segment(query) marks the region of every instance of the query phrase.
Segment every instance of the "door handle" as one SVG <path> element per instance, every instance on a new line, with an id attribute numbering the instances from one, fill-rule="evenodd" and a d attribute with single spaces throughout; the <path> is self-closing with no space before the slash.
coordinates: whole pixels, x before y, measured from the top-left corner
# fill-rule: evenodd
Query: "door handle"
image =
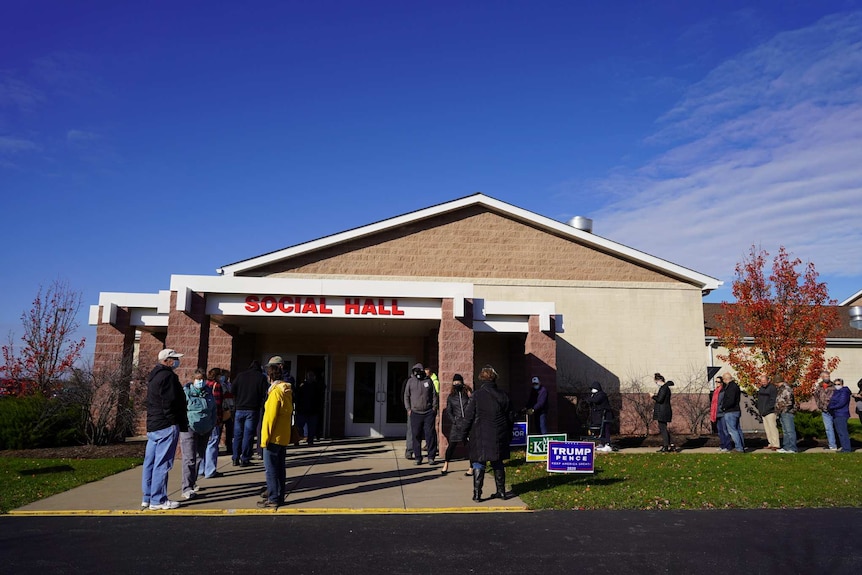
<path id="1" fill-rule="evenodd" d="M 384 403 L 386 399 L 386 393 L 382 391 L 378 391 L 377 394 L 377 402 L 380 403 Z"/>

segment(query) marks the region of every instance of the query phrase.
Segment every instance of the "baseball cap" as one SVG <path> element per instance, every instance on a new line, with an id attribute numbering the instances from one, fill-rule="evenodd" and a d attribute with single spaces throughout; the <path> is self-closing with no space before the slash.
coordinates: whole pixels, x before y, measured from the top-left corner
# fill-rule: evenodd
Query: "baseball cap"
<path id="1" fill-rule="evenodd" d="M 268 363 L 268 365 L 281 365 L 284 363 L 282 357 L 280 356 L 275 356 L 271 357 Z"/>
<path id="2" fill-rule="evenodd" d="M 169 348 L 167 348 L 160 351 L 158 355 L 158 360 L 163 361 L 167 359 L 171 359 L 180 358 L 185 354 L 178 353 L 174 350 Z"/>
<path id="3" fill-rule="evenodd" d="M 533 377 L 531 381 L 534 384 L 540 383 L 540 379 L 537 377 Z"/>

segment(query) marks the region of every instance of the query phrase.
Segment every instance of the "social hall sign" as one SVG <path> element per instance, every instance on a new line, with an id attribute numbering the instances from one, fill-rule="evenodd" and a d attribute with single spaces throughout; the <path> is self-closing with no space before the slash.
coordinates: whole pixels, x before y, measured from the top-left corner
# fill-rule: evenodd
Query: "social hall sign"
<path id="1" fill-rule="evenodd" d="M 548 443 L 547 466 L 547 472 L 566 473 L 594 473 L 594 465 L 595 443 L 591 442 L 567 441 L 552 441 Z"/>

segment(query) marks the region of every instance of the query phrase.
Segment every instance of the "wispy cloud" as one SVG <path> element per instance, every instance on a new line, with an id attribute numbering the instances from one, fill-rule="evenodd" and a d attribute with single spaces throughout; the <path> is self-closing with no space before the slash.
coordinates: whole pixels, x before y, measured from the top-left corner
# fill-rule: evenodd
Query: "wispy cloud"
<path id="1" fill-rule="evenodd" d="M 612 202 L 596 215 L 599 233 L 664 258 L 729 281 L 735 265 L 754 243 L 774 253 L 780 244 L 802 259 L 813 261 L 821 273 L 839 276 L 862 276 L 862 228 L 858 221 L 862 198 L 862 13 L 834 15 L 804 29 L 780 33 L 757 47 L 719 65 L 699 83 L 690 86 L 676 106 L 661 117 L 648 143 L 663 148 L 655 158 L 635 170 L 621 170 L 593 186 L 592 193 L 611 193 Z"/>
<path id="2" fill-rule="evenodd" d="M 39 148 L 35 142 L 29 140 L 18 138 L 0 136 L 0 154 L 4 153 L 8 154 L 21 152 L 38 150 Z"/>
<path id="3" fill-rule="evenodd" d="M 66 138 L 68 143 L 85 143 L 98 141 L 102 139 L 100 135 L 93 132 L 82 130 L 73 129 L 67 131 Z"/>

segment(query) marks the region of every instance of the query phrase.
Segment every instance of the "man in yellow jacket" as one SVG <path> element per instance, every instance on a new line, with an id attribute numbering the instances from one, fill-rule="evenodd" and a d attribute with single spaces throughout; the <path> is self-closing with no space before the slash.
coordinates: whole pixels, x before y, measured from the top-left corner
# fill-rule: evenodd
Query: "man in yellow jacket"
<path id="1" fill-rule="evenodd" d="M 290 384 L 281 380 L 282 374 L 281 365 L 269 365 L 266 370 L 270 385 L 264 408 L 260 443 L 263 448 L 263 455 L 267 488 L 266 499 L 258 503 L 258 507 L 275 509 L 284 504 L 286 477 L 286 448 L 290 443 L 293 406 L 292 388 Z"/>

